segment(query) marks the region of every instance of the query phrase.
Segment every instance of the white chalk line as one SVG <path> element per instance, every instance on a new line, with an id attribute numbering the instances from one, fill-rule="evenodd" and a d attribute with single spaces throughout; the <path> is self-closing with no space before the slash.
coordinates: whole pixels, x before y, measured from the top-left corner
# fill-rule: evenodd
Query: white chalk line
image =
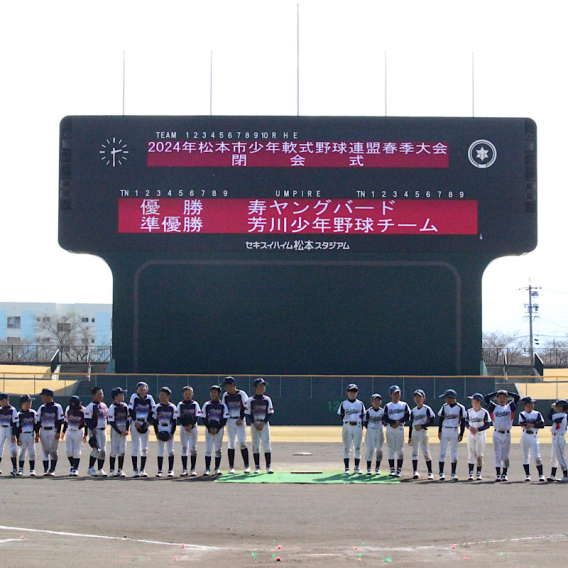
<path id="1" fill-rule="evenodd" d="M 23 540 L 21 539 L 0 539 L 0 544 L 6 543 L 9 542 L 15 542 Z"/>
<path id="2" fill-rule="evenodd" d="M 26 532 L 48 534 L 62 536 L 81 538 L 88 538 L 110 540 L 114 540 L 126 542 L 131 542 L 145 544 L 154 544 L 166 546 L 173 546 L 190 550 L 224 550 L 224 548 L 212 546 L 186 544 L 184 543 L 161 542 L 163 541 L 137 539 L 126 537 L 121 537 L 101 535 L 75 533 L 36 529 L 16 527 L 0 526 L 0 530 L 10 530 L 22 532 Z M 19 539 L 10 539 L 13 540 L 21 540 Z"/>

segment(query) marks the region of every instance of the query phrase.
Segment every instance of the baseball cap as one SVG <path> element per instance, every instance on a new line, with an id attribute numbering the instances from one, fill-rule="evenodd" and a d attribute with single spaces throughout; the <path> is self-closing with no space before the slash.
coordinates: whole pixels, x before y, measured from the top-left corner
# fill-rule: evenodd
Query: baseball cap
<path id="1" fill-rule="evenodd" d="M 401 392 L 401 388 L 397 385 L 392 385 L 389 389 L 389 394 L 393 394 L 397 392 Z"/>
<path id="2" fill-rule="evenodd" d="M 424 391 L 422 389 L 418 389 L 414 391 L 414 395 L 419 395 L 423 397 L 425 397 L 426 396 Z"/>
<path id="3" fill-rule="evenodd" d="M 52 397 L 54 396 L 54 392 L 53 390 L 48 388 L 43 388 L 40 394 L 43 395 L 52 396 Z"/>
<path id="4" fill-rule="evenodd" d="M 221 392 L 222 390 L 220 386 L 218 385 L 213 385 L 210 387 L 210 391 L 217 390 L 215 391 Z"/>
<path id="5" fill-rule="evenodd" d="M 529 396 L 528 396 L 521 398 L 519 402 L 522 404 L 533 403 L 533 404 L 536 403 L 536 399 L 533 398 Z"/>
<path id="6" fill-rule="evenodd" d="M 0 394 L 0 400 L 4 400 L 9 398 L 9 395 L 7 393 L 3 392 L 1 393 Z"/>
<path id="7" fill-rule="evenodd" d="M 124 390 L 120 387 L 115 387 L 111 392 L 111 397 L 114 398 L 118 395 L 120 394 L 124 394 Z"/>
<path id="8" fill-rule="evenodd" d="M 359 390 L 357 385 L 353 383 L 352 383 L 348 385 L 346 391 L 357 391 Z"/>
<path id="9" fill-rule="evenodd" d="M 453 398 L 457 399 L 457 394 L 455 390 L 451 389 L 447 389 L 440 397 L 441 398 L 447 398 L 445 397 Z"/>
<path id="10" fill-rule="evenodd" d="M 558 399 L 555 404 L 559 406 L 563 406 L 565 410 L 568 406 L 568 400 L 564 399 Z"/>
<path id="11" fill-rule="evenodd" d="M 142 387 L 149 390 L 148 384 L 144 382 L 139 382 L 136 386 L 136 390 L 137 390 Z"/>
<path id="12" fill-rule="evenodd" d="M 380 394 L 376 393 L 372 395 L 371 400 L 371 401 L 377 398 L 381 399 L 382 401 L 382 396 Z"/>
<path id="13" fill-rule="evenodd" d="M 254 380 L 253 385 L 254 386 L 256 386 L 262 384 L 267 384 L 267 382 L 262 378 L 258 378 Z"/>
<path id="14" fill-rule="evenodd" d="M 75 395 L 71 397 L 69 401 L 69 405 L 72 407 L 78 407 L 81 405 L 81 401 L 79 397 L 76 395 Z"/>
<path id="15" fill-rule="evenodd" d="M 225 385 L 231 384 L 235 384 L 236 382 L 234 378 L 229 376 L 224 379 L 222 384 Z"/>
<path id="16" fill-rule="evenodd" d="M 474 400 L 482 401 L 484 400 L 484 396 L 480 393 L 475 393 L 471 396 L 468 396 L 469 399 Z"/>
<path id="17" fill-rule="evenodd" d="M 498 396 L 502 394 L 507 396 L 508 398 L 509 394 L 508 391 L 504 389 L 501 389 L 496 392 L 496 396 Z"/>
<path id="18" fill-rule="evenodd" d="M 26 395 L 21 395 L 19 399 L 20 403 L 27 402 L 31 402 L 32 399 L 31 399 L 30 395 Z"/>
<path id="19" fill-rule="evenodd" d="M 163 392 L 169 395 L 173 394 L 172 393 L 171 389 L 169 387 L 165 386 L 160 388 L 159 392 Z"/>

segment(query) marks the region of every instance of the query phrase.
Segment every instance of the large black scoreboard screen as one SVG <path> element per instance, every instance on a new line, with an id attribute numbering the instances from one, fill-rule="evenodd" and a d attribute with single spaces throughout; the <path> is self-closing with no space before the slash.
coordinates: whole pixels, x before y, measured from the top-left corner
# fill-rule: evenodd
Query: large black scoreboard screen
<path id="1" fill-rule="evenodd" d="M 536 126 L 531 119 L 474 118 L 252 117 L 72 116 L 61 121 L 59 199 L 59 242 L 66 250 L 96 254 L 107 260 L 115 276 L 114 339 L 117 369 L 134 371 L 207 372 L 381 374 L 464 372 L 478 371 L 479 357 L 471 352 L 469 365 L 464 363 L 464 339 L 473 327 L 480 336 L 480 282 L 486 264 L 499 256 L 529 252 L 536 246 Z M 152 340 L 169 345 L 162 362 L 153 359 L 164 347 L 152 349 Z"/>

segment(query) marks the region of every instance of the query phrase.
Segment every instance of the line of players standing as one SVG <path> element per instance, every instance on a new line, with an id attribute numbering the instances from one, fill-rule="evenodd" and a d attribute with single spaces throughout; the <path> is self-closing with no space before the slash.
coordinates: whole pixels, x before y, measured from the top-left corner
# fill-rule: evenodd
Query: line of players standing
<path id="1" fill-rule="evenodd" d="M 205 426 L 205 476 L 211 475 L 211 457 L 215 454 L 215 475 L 220 474 L 221 450 L 225 427 L 227 426 L 229 473 L 234 474 L 234 460 L 237 440 L 244 463 L 244 473 L 250 473 L 249 456 L 246 440 L 246 422 L 250 423 L 255 473 L 260 473 L 260 451 L 261 445 L 265 456 L 267 473 L 273 473 L 271 466 L 270 418 L 274 411 L 272 401 L 265 393 L 267 383 L 261 378 L 254 380 L 254 395 L 250 397 L 236 386 L 234 378 L 226 377 L 223 383 L 225 393 L 218 384 L 211 387 L 209 400 L 201 407 L 193 398 L 193 388 L 189 386 L 183 388 L 181 401 L 176 406 L 170 402 L 171 390 L 167 387 L 160 388 L 158 405 L 148 393 L 148 384 L 139 382 L 127 406 L 124 401 L 124 391 L 119 387 L 112 390 L 113 401 L 109 408 L 103 401 L 105 392 L 99 387 L 92 387 L 92 402 L 83 407 L 78 396 L 72 396 L 65 411 L 53 400 L 54 394 L 51 389 L 43 389 L 41 393 L 42 403 L 37 412 L 31 408 L 32 398 L 26 394 L 20 397 L 20 412 L 11 406 L 9 396 L 0 392 L 0 463 L 8 441 L 12 465 L 11 476 L 22 476 L 27 455 L 29 459 L 30 476 L 35 476 L 35 443 L 41 442 L 44 476 L 53 476 L 57 465 L 59 440 L 65 441 L 71 476 L 77 476 L 83 443 L 88 440 L 92 450 L 89 460 L 88 475 L 106 477 L 104 466 L 107 442 L 107 422 L 111 427 L 110 476 L 125 477 L 123 469 L 127 437 L 131 435 L 131 452 L 134 477 L 147 477 L 145 469 L 148 452 L 149 430 L 153 426 L 157 439 L 158 477 L 162 477 L 164 454 L 168 457 L 168 477 L 174 477 L 174 439 L 176 428 L 180 427 L 181 456 L 183 469 L 181 476 L 196 476 L 197 443 L 199 421 Z M 190 468 L 188 472 L 188 455 L 190 459 Z"/>
<path id="2" fill-rule="evenodd" d="M 444 467 L 449 448 L 452 481 L 457 481 L 458 443 L 462 441 L 465 429 L 468 428 L 468 481 L 481 480 L 486 437 L 485 432 L 490 426 L 494 426 L 493 439 L 494 461 L 497 482 L 508 481 L 509 456 L 511 445 L 511 433 L 515 412 L 519 401 L 525 408 L 519 415 L 519 424 L 522 429 L 520 442 L 526 481 L 530 481 L 530 455 L 536 463 L 540 481 L 545 481 L 539 447 L 538 431 L 546 426 L 542 414 L 534 408 L 536 401 L 530 397 L 521 398 L 518 394 L 501 390 L 484 395 L 476 393 L 469 397 L 472 407 L 467 409 L 457 402 L 457 392 L 449 388 L 442 396 L 446 400 L 438 413 L 439 465 L 439 480 L 445 481 Z M 391 401 L 382 407 L 382 397 L 378 394 L 372 395 L 370 408 L 366 409 L 363 403 L 357 399 L 358 385 L 350 384 L 347 389 L 347 399 L 339 405 L 338 413 L 343 418 L 344 474 L 350 474 L 349 460 L 352 447 L 354 452 L 356 474 L 362 474 L 360 463 L 363 428 L 367 428 L 365 440 L 366 450 L 367 474 L 372 476 L 372 462 L 374 455 L 376 460 L 375 474 L 380 474 L 385 430 L 391 477 L 400 477 L 404 458 L 404 425 L 409 422 L 408 443 L 412 448 L 413 479 L 418 479 L 418 455 L 421 451 L 425 459 L 430 480 L 434 480 L 429 444 L 428 428 L 434 425 L 435 415 L 431 408 L 424 403 L 426 399 L 424 391 L 419 389 L 414 392 L 415 407 L 411 410 L 406 402 L 401 401 L 401 388 L 394 384 L 389 390 Z M 547 416 L 552 422 L 552 470 L 548 481 L 559 481 L 568 482 L 568 466 L 565 454 L 568 402 L 562 399 L 553 404 Z M 564 475 L 557 479 L 556 472 L 559 465 Z M 484 401 L 487 408 L 481 408 Z"/>

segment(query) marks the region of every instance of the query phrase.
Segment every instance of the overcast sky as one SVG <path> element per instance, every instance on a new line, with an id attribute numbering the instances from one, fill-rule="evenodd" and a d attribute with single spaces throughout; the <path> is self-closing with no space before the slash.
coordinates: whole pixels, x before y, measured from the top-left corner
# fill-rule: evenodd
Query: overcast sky
<path id="1" fill-rule="evenodd" d="M 126 55 L 125 114 L 210 114 L 210 56 L 213 51 L 213 114 L 248 115 L 296 115 L 296 30 L 297 0 L 229 1 L 40 1 L 2 2 L 0 10 L 0 180 L 3 271 L 0 280 L 0 301 L 81 303 L 112 303 L 112 275 L 105 263 L 96 257 L 67 253 L 57 244 L 58 122 L 66 115 L 102 115 L 123 114 L 123 51 Z M 539 127 L 539 246 L 532 254 L 499 259 L 488 268 L 483 279 L 483 330 L 519 331 L 528 334 L 528 324 L 522 320 L 527 294 L 518 290 L 530 283 L 542 287 L 540 301 L 541 319 L 534 324 L 543 341 L 548 336 L 564 336 L 568 331 L 568 267 L 566 261 L 566 208 L 568 204 L 564 132 L 568 130 L 565 108 L 568 52 L 564 19 L 558 12 L 561 2 L 505 1 L 478 4 L 457 0 L 344 2 L 300 0 L 300 115 L 385 115 L 385 51 L 387 55 L 387 109 L 389 116 L 472 116 L 472 52 L 475 60 L 475 115 L 491 117 L 531 117 Z"/>

